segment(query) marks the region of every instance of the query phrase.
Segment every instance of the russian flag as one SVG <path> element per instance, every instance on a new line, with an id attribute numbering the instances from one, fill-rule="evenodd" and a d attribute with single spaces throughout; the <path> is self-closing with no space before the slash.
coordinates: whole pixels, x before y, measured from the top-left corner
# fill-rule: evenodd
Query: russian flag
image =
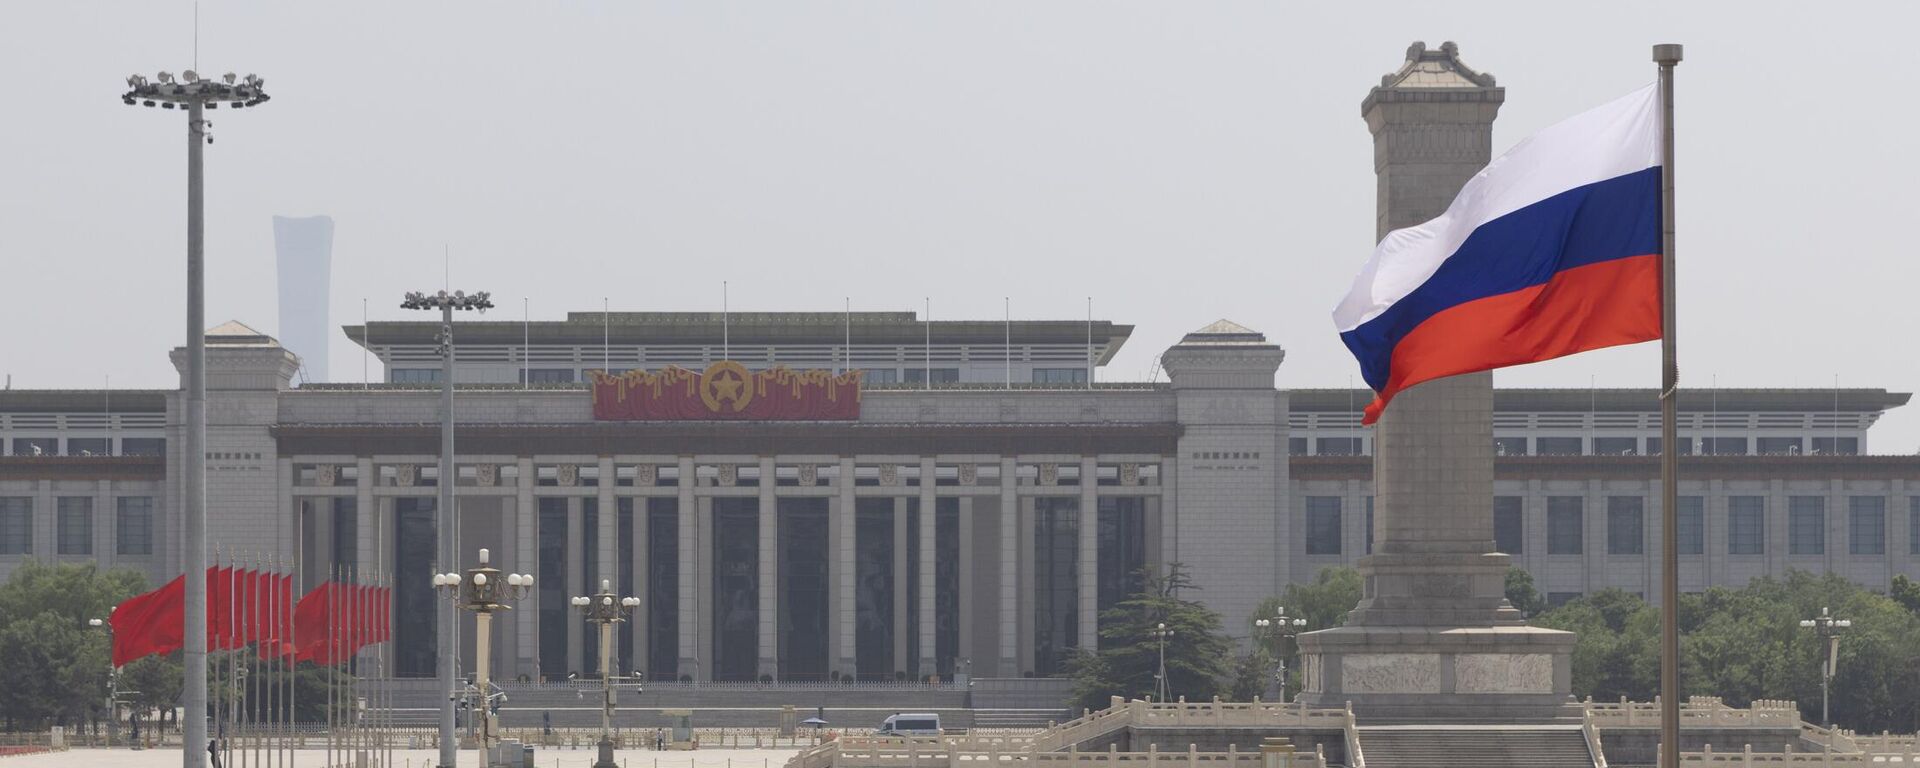
<path id="1" fill-rule="evenodd" d="M 1468 181 L 1443 215 L 1419 225 L 1390 232 L 1378 245 L 1333 315 L 1343 340 L 1355 356 L 1376 399 L 1365 408 L 1364 424 L 1374 423 L 1394 395 L 1419 383 L 1449 376 L 1552 359 L 1587 350 L 1659 339 L 1661 332 L 1661 129 L 1657 86 L 1650 86 L 1543 130 L 1518 144 Z"/>

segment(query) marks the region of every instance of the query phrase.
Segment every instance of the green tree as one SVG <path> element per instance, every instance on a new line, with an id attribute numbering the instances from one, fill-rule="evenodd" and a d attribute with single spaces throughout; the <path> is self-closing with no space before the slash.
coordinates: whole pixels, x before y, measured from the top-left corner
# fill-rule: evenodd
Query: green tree
<path id="1" fill-rule="evenodd" d="M 1913 580 L 1902 574 L 1897 574 L 1893 578 L 1888 596 L 1909 611 L 1920 617 L 1920 583 Z"/>
<path id="2" fill-rule="evenodd" d="M 1825 607 L 1854 623 L 1839 645 L 1838 672 L 1833 682 L 1832 715 L 1836 724 L 1863 731 L 1908 729 L 1920 714 L 1920 618 L 1899 600 L 1901 585 L 1895 584 L 1895 596 L 1878 595 L 1840 577 L 1793 571 L 1780 578 L 1761 578 L 1740 589 L 1713 588 L 1698 596 L 1684 595 L 1678 609 L 1681 633 L 1681 680 L 1684 694 L 1717 696 L 1734 706 L 1745 706 L 1757 699 L 1797 700 L 1804 720 L 1818 721 L 1820 714 L 1820 673 L 1828 648 L 1817 634 L 1798 625 L 1799 620 L 1815 616 Z M 1651 700 L 1658 686 L 1659 612 L 1633 595 L 1606 589 L 1545 612 L 1533 623 L 1578 633 L 1573 659 L 1573 686 L 1576 696 Z"/>
<path id="3" fill-rule="evenodd" d="M 1547 607 L 1544 599 L 1536 589 L 1534 581 L 1529 572 L 1514 565 L 1506 573 L 1504 590 L 1507 601 L 1525 616 L 1532 617 L 1541 614 Z"/>
<path id="4" fill-rule="evenodd" d="M 1347 567 L 1330 566 L 1322 569 L 1317 573 L 1313 582 L 1305 584 L 1289 584 L 1279 598 L 1262 602 L 1255 615 L 1247 618 L 1249 622 L 1259 618 L 1273 616 L 1279 606 L 1285 606 L 1289 615 L 1307 619 L 1307 631 L 1343 626 L 1348 614 L 1361 600 L 1363 583 L 1357 570 Z"/>
<path id="5" fill-rule="evenodd" d="M 1198 591 L 1181 564 L 1173 563 L 1164 576 L 1147 569 L 1142 573 L 1143 588 L 1100 615 L 1099 651 L 1076 653 L 1069 662 L 1078 703 L 1088 709 L 1106 708 L 1110 697 L 1147 698 L 1153 693 L 1159 664 L 1160 642 L 1153 633 L 1161 623 L 1174 633 L 1165 641 L 1165 663 L 1170 697 L 1204 700 L 1225 692 L 1234 656 L 1232 642 L 1223 632 L 1220 616 L 1188 596 Z"/>
<path id="6" fill-rule="evenodd" d="M 74 726 L 104 714 L 110 651 L 107 633 L 88 625 L 88 619 L 106 618 L 113 606 L 145 589 L 144 577 L 134 571 L 101 571 L 91 565 L 51 565 L 30 561 L 22 564 L 0 588 L 0 617 L 7 619 L 0 627 L 0 722 L 9 728 L 38 729 L 54 723 Z"/>

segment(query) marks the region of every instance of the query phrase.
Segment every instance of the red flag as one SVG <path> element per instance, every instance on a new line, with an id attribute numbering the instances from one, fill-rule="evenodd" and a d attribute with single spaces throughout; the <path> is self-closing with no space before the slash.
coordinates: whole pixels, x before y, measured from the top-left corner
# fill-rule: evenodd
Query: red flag
<path id="1" fill-rule="evenodd" d="M 154 590 L 126 600 L 115 608 L 109 618 L 113 631 L 112 665 L 118 667 L 148 655 L 168 653 L 183 646 L 182 619 L 184 615 L 184 575 Z"/>
<path id="2" fill-rule="evenodd" d="M 291 643 L 292 618 L 291 577 L 285 575 L 263 574 L 259 595 L 257 611 L 262 618 L 259 623 L 258 654 L 262 659 L 291 655 L 296 652 Z"/>

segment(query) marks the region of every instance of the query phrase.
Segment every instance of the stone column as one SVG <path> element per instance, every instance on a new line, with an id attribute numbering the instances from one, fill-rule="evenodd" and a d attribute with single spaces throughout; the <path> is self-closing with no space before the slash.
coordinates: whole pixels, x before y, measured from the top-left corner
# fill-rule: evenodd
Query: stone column
<path id="1" fill-rule="evenodd" d="M 569 598 L 589 594 L 582 591 L 587 579 L 584 556 L 585 550 L 583 499 L 579 497 L 566 498 L 567 531 L 565 564 L 566 584 L 564 595 Z M 557 679 L 565 679 L 565 673 L 578 673 L 585 677 L 583 623 L 570 608 L 566 613 L 567 669 Z"/>
<path id="2" fill-rule="evenodd" d="M 698 657 L 703 660 L 700 664 L 702 681 L 712 681 L 719 647 L 715 624 L 715 574 L 716 563 L 713 497 L 697 497 L 697 517 L 695 531 L 694 553 L 695 561 L 694 589 L 697 614 L 694 626 Z"/>
<path id="3" fill-rule="evenodd" d="M 932 457 L 923 457 L 920 464 L 918 549 L 919 553 L 917 595 L 917 634 L 919 657 L 916 674 L 922 681 L 937 670 L 936 650 L 935 591 L 937 515 L 936 479 L 936 464 Z"/>
<path id="4" fill-rule="evenodd" d="M 703 634 L 696 631 L 699 614 L 696 603 L 695 574 L 697 510 L 695 492 L 695 467 L 691 457 L 683 455 L 678 462 L 677 531 L 678 535 L 677 552 L 677 613 L 679 657 L 677 675 L 701 681 L 699 665 L 700 654 L 697 647 L 697 638 Z"/>
<path id="5" fill-rule="evenodd" d="M 959 659 L 971 660 L 974 654 L 974 608 L 975 592 L 974 577 L 975 540 L 974 496 L 963 496 L 958 501 L 958 564 L 958 609 L 957 624 L 958 642 L 955 651 Z"/>
<path id="6" fill-rule="evenodd" d="M 1305 634 L 1299 639 L 1308 680 L 1301 699 L 1310 706 L 1337 707 L 1350 701 L 1362 719 L 1439 717 L 1509 721 L 1554 718 L 1569 699 L 1572 634 L 1529 628 L 1503 597 L 1508 556 L 1492 552 L 1493 445 L 1491 375 L 1481 372 L 1424 383 L 1398 395 L 1375 426 L 1375 553 L 1358 561 L 1365 585 L 1362 600 L 1344 627 Z M 1362 103 L 1362 113 L 1374 138 L 1378 209 L 1375 237 L 1428 220 L 1444 212 L 1461 187 L 1491 159 L 1491 125 L 1505 95 L 1492 78 L 1462 64 L 1452 42 L 1435 51 L 1415 42 L 1398 72 L 1387 75 Z"/>
<path id="7" fill-rule="evenodd" d="M 1090 455 L 1080 461 L 1080 491 L 1077 535 L 1078 539 L 1077 578 L 1078 617 L 1076 623 L 1076 647 L 1089 651 L 1097 649 L 1098 579 L 1098 533 L 1097 460 Z"/>
<path id="8" fill-rule="evenodd" d="M 655 671 L 650 669 L 649 634 L 651 625 L 650 570 L 651 562 L 648 497 L 636 496 L 628 500 L 632 507 L 632 519 L 631 550 L 634 562 L 631 594 L 642 601 L 631 616 L 633 665 L 636 670 L 652 675 Z"/>
<path id="9" fill-rule="evenodd" d="M 908 671 L 907 660 L 909 654 L 912 628 L 907 621 L 909 601 L 909 580 L 908 558 L 910 542 L 907 532 L 909 517 L 907 498 L 903 496 L 895 496 L 892 500 L 894 509 L 892 581 L 894 587 L 892 591 L 893 615 L 893 671 Z"/>
<path id="10" fill-rule="evenodd" d="M 114 565 L 117 553 L 115 537 L 118 525 L 117 509 L 113 497 L 111 481 L 103 479 L 95 481 L 93 497 L 93 519 L 90 531 L 93 560 L 101 570 L 111 569 Z M 278 508 L 284 510 L 291 506 L 290 488 L 283 482 L 282 487 L 284 492 L 281 496 Z M 282 535 L 277 549 L 285 547 L 286 538 Z"/>
<path id="11" fill-rule="evenodd" d="M 1019 638 L 1018 535 L 1021 518 L 1017 494 L 1016 462 L 1010 457 L 1002 459 L 1000 465 L 999 575 L 998 608 L 998 676 L 1012 678 L 1020 675 L 1018 642 Z"/>
<path id="12" fill-rule="evenodd" d="M 836 569 L 834 587 L 838 647 L 837 654 L 839 669 L 843 675 L 855 675 L 858 669 L 856 656 L 857 602 L 855 594 L 856 559 L 857 511 L 855 491 L 855 464 L 852 456 L 840 459 L 837 494 L 832 511 L 838 522 L 834 544 Z"/>
<path id="13" fill-rule="evenodd" d="M 601 580 L 614 581 L 616 595 L 625 596 L 624 585 L 618 585 L 618 508 L 615 496 L 617 481 L 614 464 L 611 456 L 601 456 L 598 463 L 597 506 L 597 543 L 596 573 L 583 594 L 590 594 L 597 590 Z"/>
<path id="14" fill-rule="evenodd" d="M 536 587 L 518 602 L 511 613 L 515 634 L 514 652 L 520 672 L 533 676 L 538 672 L 551 675 L 553 671 L 537 669 L 536 661 L 539 657 L 538 633 L 540 569 L 538 559 L 538 509 L 534 495 L 536 480 L 534 466 L 531 457 L 519 457 L 516 462 L 515 495 L 516 558 L 522 572 L 536 576 Z"/>
<path id="15" fill-rule="evenodd" d="M 1180 562 L 1179 521 L 1180 510 L 1179 497 L 1178 456 L 1162 457 L 1160 468 L 1160 540 L 1159 573 L 1164 575 L 1172 563 Z"/>
<path id="16" fill-rule="evenodd" d="M 758 489 L 758 578 L 757 582 L 759 627 L 757 675 L 778 678 L 778 625 L 780 589 L 777 566 L 778 550 L 777 543 L 778 529 L 775 464 L 771 457 L 762 457 L 759 461 L 760 483 Z"/>

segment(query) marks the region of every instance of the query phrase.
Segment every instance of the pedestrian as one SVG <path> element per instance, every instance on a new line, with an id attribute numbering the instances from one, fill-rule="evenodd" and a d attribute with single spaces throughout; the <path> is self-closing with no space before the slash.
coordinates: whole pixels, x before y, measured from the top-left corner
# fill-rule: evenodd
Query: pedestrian
<path id="1" fill-rule="evenodd" d="M 209 754 L 212 768 L 222 768 L 219 750 L 217 746 L 218 741 L 210 739 L 207 745 L 207 750 Z"/>

